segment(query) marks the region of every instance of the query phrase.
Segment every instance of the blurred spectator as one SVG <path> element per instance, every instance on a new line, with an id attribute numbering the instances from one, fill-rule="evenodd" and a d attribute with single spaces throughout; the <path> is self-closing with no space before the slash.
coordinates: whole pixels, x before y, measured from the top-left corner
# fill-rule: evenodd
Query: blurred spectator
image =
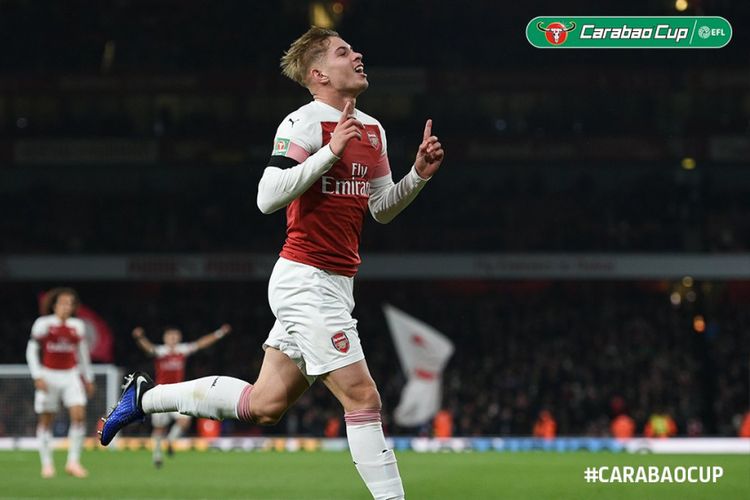
<path id="1" fill-rule="evenodd" d="M 671 416 L 663 412 L 659 412 L 651 415 L 644 428 L 644 436 L 651 438 L 666 438 L 675 436 L 677 433 L 677 428 L 676 424 Z"/>
<path id="2" fill-rule="evenodd" d="M 610 431 L 613 437 L 620 439 L 626 439 L 634 437 L 636 425 L 634 420 L 624 412 L 613 419 L 610 426 Z"/>
<path id="3" fill-rule="evenodd" d="M 453 436 L 453 417 L 450 411 L 444 408 L 437 412 L 433 420 L 433 436 L 437 438 L 449 438 Z"/>
<path id="4" fill-rule="evenodd" d="M 328 417 L 325 427 L 324 436 L 330 438 L 336 438 L 341 436 L 341 416 L 333 414 Z"/>
<path id="5" fill-rule="evenodd" d="M 552 439 L 556 437 L 557 428 L 557 424 L 549 410 L 541 410 L 534 425 L 533 432 L 534 437 L 546 439 Z"/>
<path id="6" fill-rule="evenodd" d="M 745 413 L 743 418 L 741 422 L 738 434 L 739 437 L 750 438 L 750 411 Z"/>
<path id="7" fill-rule="evenodd" d="M 204 438 L 215 438 L 221 436 L 221 423 L 218 421 L 206 418 L 196 418 L 196 427 L 198 436 Z"/>
<path id="8" fill-rule="evenodd" d="M 692 418 L 688 419 L 686 427 L 686 435 L 689 437 L 701 437 L 704 432 L 704 428 L 703 424 L 699 418 Z"/>

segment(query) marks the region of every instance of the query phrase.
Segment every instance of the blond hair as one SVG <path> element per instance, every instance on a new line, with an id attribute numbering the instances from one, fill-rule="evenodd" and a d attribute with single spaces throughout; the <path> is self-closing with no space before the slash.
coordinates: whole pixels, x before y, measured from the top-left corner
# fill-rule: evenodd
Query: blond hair
<path id="1" fill-rule="evenodd" d="M 309 30 L 293 42 L 282 57 L 280 65 L 284 75 L 303 86 L 307 87 L 307 74 L 312 63 L 320 59 L 324 54 L 328 48 L 330 37 L 337 37 L 340 35 L 333 30 L 312 26 Z"/>

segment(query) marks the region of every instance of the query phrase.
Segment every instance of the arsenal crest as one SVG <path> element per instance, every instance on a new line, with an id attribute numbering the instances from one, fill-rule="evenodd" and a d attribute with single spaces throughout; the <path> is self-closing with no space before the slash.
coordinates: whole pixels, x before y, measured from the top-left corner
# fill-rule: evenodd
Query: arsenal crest
<path id="1" fill-rule="evenodd" d="M 374 132 L 368 131 L 367 134 L 369 141 L 373 148 L 378 149 L 379 149 L 379 139 L 376 133 Z"/>
<path id="2" fill-rule="evenodd" d="M 331 339 L 333 345 L 336 350 L 343 353 L 347 353 L 350 347 L 349 340 L 345 332 L 341 331 L 334 334 Z"/>

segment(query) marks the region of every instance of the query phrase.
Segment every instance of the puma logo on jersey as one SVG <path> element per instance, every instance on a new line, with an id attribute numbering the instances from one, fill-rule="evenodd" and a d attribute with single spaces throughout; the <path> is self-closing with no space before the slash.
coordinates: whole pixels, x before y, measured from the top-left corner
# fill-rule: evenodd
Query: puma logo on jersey
<path id="1" fill-rule="evenodd" d="M 288 121 L 290 121 L 292 128 L 296 122 L 300 121 L 300 119 L 294 120 L 292 118 L 288 118 Z"/>

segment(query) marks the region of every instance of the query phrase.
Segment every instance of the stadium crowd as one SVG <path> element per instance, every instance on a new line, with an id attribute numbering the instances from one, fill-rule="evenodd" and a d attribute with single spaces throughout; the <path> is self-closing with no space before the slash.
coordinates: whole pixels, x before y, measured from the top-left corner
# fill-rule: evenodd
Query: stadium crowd
<path id="1" fill-rule="evenodd" d="M 430 427 L 404 429 L 396 426 L 391 417 L 405 382 L 379 305 L 388 302 L 428 322 L 451 338 L 457 347 L 444 375 L 444 407 L 453 417 L 455 435 L 530 435 L 540 410 L 549 410 L 556 420 L 558 435 L 608 436 L 610 421 L 623 411 L 634 419 L 639 436 L 652 412 L 663 411 L 675 418 L 678 435 L 736 435 L 739 416 L 747 410 L 750 315 L 746 306 L 750 296 L 748 283 L 696 283 L 697 299 L 676 306 L 669 302 L 670 283 L 580 282 L 361 282 L 355 291 L 360 333 L 373 375 L 379 383 L 385 407 L 384 419 L 391 434 L 430 434 Z M 235 332 L 222 343 L 188 362 L 188 377 L 206 376 L 218 371 L 252 381 L 262 359 L 260 347 L 272 323 L 263 284 L 218 283 L 150 284 L 90 284 L 79 286 L 84 301 L 106 318 L 115 333 L 115 363 L 128 369 L 153 370 L 152 362 L 141 355 L 129 334 L 134 325 L 142 324 L 151 338 L 159 340 L 164 322 L 180 326 L 189 341 L 225 322 L 232 323 Z M 336 403 L 321 384 L 315 384 L 276 428 L 262 428 L 226 421 L 225 434 L 285 434 L 323 436 L 330 421 L 341 418 Z M 27 331 L 35 313 L 32 292 L 37 286 L 14 285 L 4 289 L 2 299 L 13 306 L 3 320 L 3 330 L 16 333 L 0 347 L 0 363 L 22 363 Z M 2 392 L 4 412 L 30 411 L 31 392 L 20 394 Z M 692 320 L 698 313 L 705 317 L 706 329 L 697 333 Z M 133 432 L 146 434 L 145 426 Z"/>
<path id="2" fill-rule="evenodd" d="M 374 86 L 360 101 L 363 110 L 376 110 L 387 131 L 390 162 L 397 178 L 410 166 L 424 118 L 431 117 L 447 151 L 445 167 L 407 211 L 385 229 L 369 220 L 363 234 L 362 253 L 385 252 L 601 252 L 726 253 L 750 251 L 750 175 L 746 167 L 750 146 L 750 95 L 747 89 L 747 30 L 736 30 L 731 45 L 719 51 L 672 51 L 667 64 L 660 51 L 621 51 L 614 63 L 610 51 L 545 51 L 518 44 L 523 26 L 541 11 L 556 11 L 557 3 L 518 5 L 492 20 L 492 30 L 474 29 L 492 2 L 343 2 L 345 25 L 359 28 L 341 34 L 363 53 Z M 276 71 L 282 48 L 307 27 L 307 2 L 222 2 L 207 9 L 201 0 L 87 4 L 9 0 L 0 3 L 0 210 L 4 215 L 0 255 L 59 255 L 252 252 L 276 254 L 284 238 L 283 213 L 261 216 L 255 204 L 256 187 L 282 116 L 308 98 Z M 738 416 L 748 411 L 749 288 L 746 282 L 696 283 L 696 301 L 670 302 L 670 282 L 357 282 L 355 313 L 369 364 L 383 396 L 385 424 L 391 434 L 429 434 L 430 427 L 403 430 L 390 419 L 404 383 L 380 307 L 386 301 L 432 324 L 452 339 L 457 348 L 444 376 L 444 407 L 457 435 L 530 435 L 541 411 L 549 411 L 559 435 L 606 435 L 614 418 L 626 412 L 640 435 L 651 415 L 662 411 L 674 419 L 678 435 L 736 435 Z M 128 369 L 152 369 L 129 335 L 137 324 L 156 340 L 165 324 L 177 324 L 191 340 L 227 322 L 235 331 L 225 342 L 189 360 L 188 379 L 220 372 L 253 381 L 261 362 L 260 346 L 272 323 L 264 283 L 82 282 L 72 284 L 115 331 L 115 363 Z M 39 292 L 61 283 L 3 281 L 0 363 L 22 363 Z M 226 422 L 224 433 L 335 434 L 341 415 L 333 398 L 317 383 L 274 429 Z M 0 382 L 0 433 L 33 435 L 32 388 Z M 668 15 L 656 2 L 620 4 L 621 15 Z M 450 26 L 460 37 L 425 37 L 433 22 Z M 749 9 L 743 2 L 726 2 L 727 15 Z M 698 313 L 706 318 L 706 329 L 697 334 L 693 321 Z M 399 37 L 382 37 L 383 23 Z M 262 21 L 269 18 L 296 19 L 282 24 Z M 700 2 L 692 2 L 690 14 L 700 15 Z M 587 4 L 589 16 L 604 7 Z M 129 432 L 148 435 L 146 425 Z"/>
<path id="3" fill-rule="evenodd" d="M 729 166 L 702 173 L 646 166 L 630 168 L 618 174 L 615 168 L 534 165 L 497 168 L 488 174 L 485 166 L 446 168 L 445 176 L 430 183 L 431 200 L 418 199 L 408 211 L 385 228 L 369 220 L 363 234 L 362 252 L 442 251 L 447 252 L 736 252 L 750 249 L 750 175 L 730 172 L 734 185 L 726 185 Z M 214 169 L 210 184 L 195 169 L 131 170 L 122 182 L 132 186 L 113 189 L 97 186 L 103 176 L 72 170 L 67 175 L 80 177 L 80 186 L 62 190 L 57 180 L 46 174 L 36 182 L 0 198 L 0 210 L 15 215 L 7 220 L 7 231 L 15 236 L 0 241 L 1 253 L 72 253 L 276 252 L 284 238 L 283 211 L 269 217 L 260 213 L 254 202 L 260 167 Z M 700 176 L 701 184 L 693 185 L 691 175 Z"/>

